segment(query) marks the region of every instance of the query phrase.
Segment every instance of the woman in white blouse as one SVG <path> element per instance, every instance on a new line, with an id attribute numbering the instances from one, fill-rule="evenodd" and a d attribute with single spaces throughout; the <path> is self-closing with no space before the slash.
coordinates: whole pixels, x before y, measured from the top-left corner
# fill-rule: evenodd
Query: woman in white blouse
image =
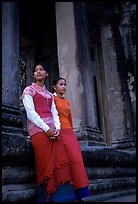
<path id="1" fill-rule="evenodd" d="M 74 201 L 75 199 L 73 191 L 71 184 L 72 183 L 70 169 L 70 162 L 67 156 L 62 142 L 62 138 L 60 138 L 60 123 L 58 113 L 55 106 L 53 94 L 48 91 L 44 85 L 46 77 L 48 76 L 48 71 L 44 64 L 39 63 L 34 66 L 34 72 L 33 70 L 35 82 L 28 86 L 24 89 L 22 97 L 24 106 L 27 114 L 28 122 L 28 130 L 32 144 L 34 152 L 34 158 L 36 174 L 37 186 L 37 202 L 59 202 Z"/>

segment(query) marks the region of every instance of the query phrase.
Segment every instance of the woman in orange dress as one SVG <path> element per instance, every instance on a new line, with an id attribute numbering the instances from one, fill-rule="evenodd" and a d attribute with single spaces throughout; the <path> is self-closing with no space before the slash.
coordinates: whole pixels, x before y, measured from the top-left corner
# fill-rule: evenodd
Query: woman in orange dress
<path id="1" fill-rule="evenodd" d="M 64 145 L 65 149 L 67 153 L 67 157 L 69 158 L 71 165 L 72 184 L 74 191 L 76 200 L 80 200 L 85 197 L 90 195 L 88 189 L 89 183 L 88 179 L 84 165 L 82 156 L 80 146 L 77 140 L 76 136 L 73 131 L 72 116 L 70 106 L 68 99 L 64 97 L 64 95 L 66 91 L 66 81 L 64 78 L 60 77 L 59 78 L 53 81 L 54 97 L 55 104 L 57 109 L 61 125 L 60 138 L 62 141 Z"/>

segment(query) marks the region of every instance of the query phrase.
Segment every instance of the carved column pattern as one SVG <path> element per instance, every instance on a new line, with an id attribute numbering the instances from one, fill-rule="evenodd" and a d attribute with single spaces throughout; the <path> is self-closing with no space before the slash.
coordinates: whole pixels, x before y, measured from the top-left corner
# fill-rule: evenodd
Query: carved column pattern
<path id="1" fill-rule="evenodd" d="M 23 129 L 26 130 L 27 128 L 26 114 L 24 106 L 22 100 L 22 95 L 23 91 L 26 86 L 26 60 L 25 55 L 22 47 L 20 50 L 20 54 L 19 69 L 19 80 L 20 78 L 19 85 L 19 102 L 20 110 L 23 121 Z"/>
<path id="2" fill-rule="evenodd" d="M 23 53 L 23 50 L 20 51 L 20 55 L 19 70 L 19 80 L 20 78 L 19 87 L 19 95 L 21 99 L 21 94 L 22 94 L 24 87 L 25 89 L 26 83 L 26 62 L 25 57 Z"/>

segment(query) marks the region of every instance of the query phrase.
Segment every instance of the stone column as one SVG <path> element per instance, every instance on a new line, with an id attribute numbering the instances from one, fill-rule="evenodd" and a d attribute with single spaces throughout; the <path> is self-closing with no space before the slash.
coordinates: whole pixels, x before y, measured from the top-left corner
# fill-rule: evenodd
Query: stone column
<path id="1" fill-rule="evenodd" d="M 74 128 L 75 130 L 79 130 L 81 125 L 82 119 L 82 109 L 83 109 L 81 101 L 81 95 L 83 91 L 83 87 L 81 83 L 81 78 L 80 73 L 76 60 L 76 49 L 77 51 L 76 42 L 76 36 L 74 20 L 73 3 L 74 2 L 56 2 L 56 16 L 57 36 L 58 54 L 59 70 L 60 76 L 65 78 L 67 81 L 67 90 L 66 95 L 69 99 L 72 111 Z"/>
<path id="2" fill-rule="evenodd" d="M 8 2 L 2 4 L 2 97 L 3 125 L 14 126 L 15 128 L 16 124 L 19 128 L 20 127 L 22 126 L 21 121 L 21 119 L 19 115 L 19 29 L 18 14 L 17 3 L 12 3 Z M 10 128 L 6 126 L 5 131 L 6 131 Z"/>
<path id="3" fill-rule="evenodd" d="M 18 15 L 17 11 L 19 10 L 15 9 L 16 5 L 15 3 L 3 3 L 2 8 L 2 102 L 3 104 L 19 108 L 19 92 L 18 88 L 19 80 L 19 32 Z"/>
<path id="4" fill-rule="evenodd" d="M 108 103 L 109 109 L 109 113 L 111 128 L 112 145 L 115 146 L 122 147 L 120 148 L 125 148 L 130 145 L 131 146 L 133 146 L 133 142 L 130 137 L 127 128 L 127 123 L 129 122 L 126 115 L 126 111 L 125 102 L 123 97 L 121 80 L 122 80 L 119 74 L 119 72 L 117 60 L 117 55 L 114 42 L 113 30 L 111 25 L 109 24 L 108 24 L 101 27 L 101 37 L 103 52 L 105 76 L 107 91 Z"/>
<path id="5" fill-rule="evenodd" d="M 34 196 L 35 189 L 32 184 L 34 181 L 33 168 L 32 147 L 30 142 L 25 137 L 23 133 L 22 126 L 22 122 L 19 109 L 19 33 L 18 2 L 3 2 L 2 5 L 2 162 L 3 160 L 2 167 L 2 202 L 22 202 L 27 201 Z"/>
<path id="6" fill-rule="evenodd" d="M 96 112 L 94 91 L 93 80 L 90 76 L 91 72 L 91 66 L 90 55 L 88 47 L 88 36 L 86 35 L 87 31 L 87 21 L 85 18 L 85 10 L 82 6 L 79 11 L 79 4 L 75 4 L 75 6 L 73 2 L 56 2 L 56 16 L 57 36 L 58 52 L 58 56 L 59 68 L 60 76 L 67 78 L 67 91 L 66 95 L 69 99 L 71 106 L 73 118 L 74 130 L 76 131 L 77 135 L 83 142 L 86 138 L 92 140 L 90 144 L 94 144 L 94 140 L 101 141 L 103 142 L 103 139 L 97 130 L 97 116 Z M 75 15 L 77 15 L 77 24 L 76 20 Z M 83 22 L 83 27 L 82 24 L 82 20 Z M 81 17 L 78 16 L 81 15 Z"/>

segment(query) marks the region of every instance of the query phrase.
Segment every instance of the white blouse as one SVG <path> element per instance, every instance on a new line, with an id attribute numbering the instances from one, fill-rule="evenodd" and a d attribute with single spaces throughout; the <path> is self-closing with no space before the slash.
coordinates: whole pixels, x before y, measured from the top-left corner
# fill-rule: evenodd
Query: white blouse
<path id="1" fill-rule="evenodd" d="M 23 101 L 24 106 L 26 110 L 27 116 L 30 121 L 38 127 L 42 129 L 46 132 L 51 128 L 43 121 L 43 120 L 35 110 L 34 104 L 32 96 L 28 95 L 29 94 L 24 94 Z M 57 109 L 56 108 L 54 101 L 52 101 L 51 111 L 53 116 L 54 122 L 56 129 L 60 129 L 60 122 Z"/>

